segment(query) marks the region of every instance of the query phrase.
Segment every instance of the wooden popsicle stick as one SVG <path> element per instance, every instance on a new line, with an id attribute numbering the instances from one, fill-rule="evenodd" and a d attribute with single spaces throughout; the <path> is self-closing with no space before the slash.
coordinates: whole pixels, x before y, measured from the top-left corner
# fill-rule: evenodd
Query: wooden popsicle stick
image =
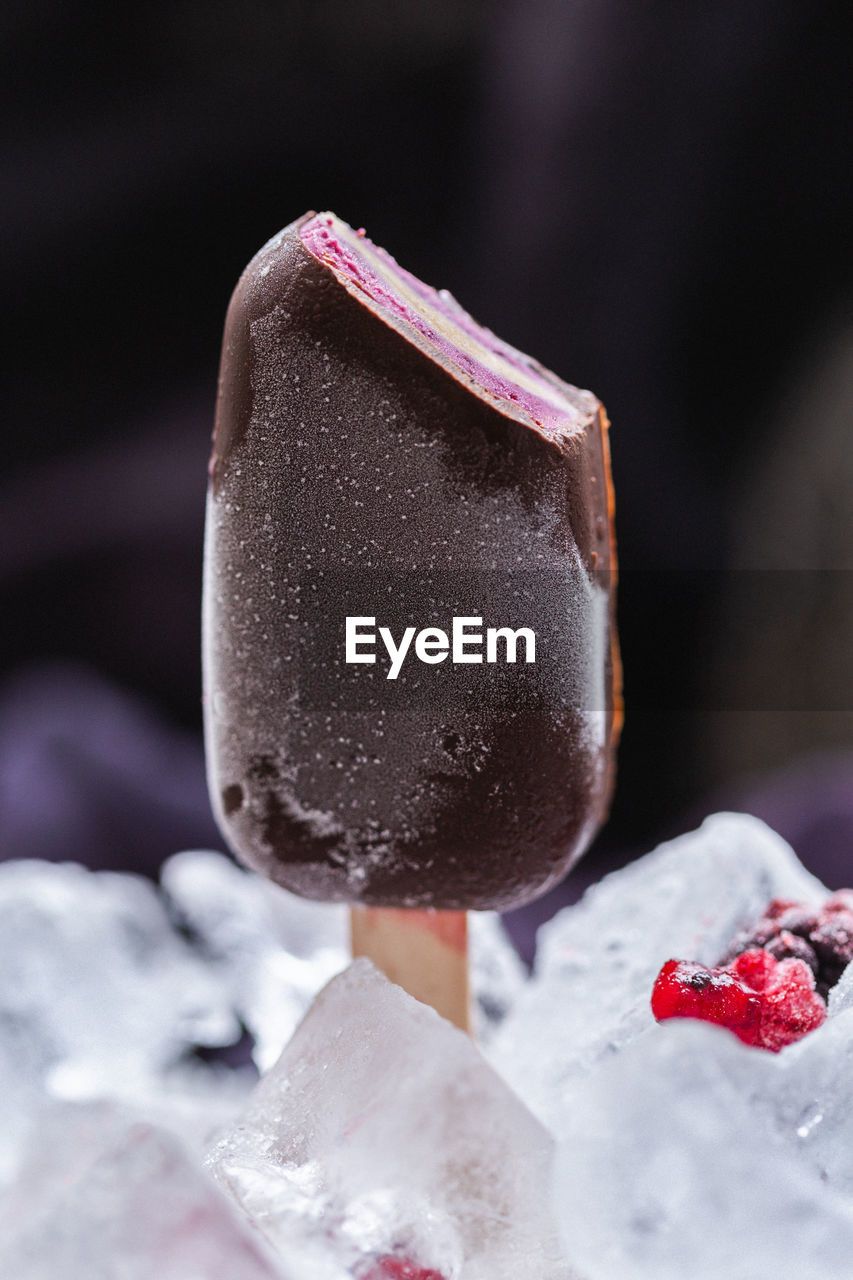
<path id="1" fill-rule="evenodd" d="M 433 1007 L 439 1014 L 470 1034 L 471 1025 L 467 954 L 467 914 L 463 911 L 441 911 L 399 908 L 352 907 L 351 912 L 351 935 L 353 957 L 366 956 L 393 982 L 399 985 L 415 998 Z"/>

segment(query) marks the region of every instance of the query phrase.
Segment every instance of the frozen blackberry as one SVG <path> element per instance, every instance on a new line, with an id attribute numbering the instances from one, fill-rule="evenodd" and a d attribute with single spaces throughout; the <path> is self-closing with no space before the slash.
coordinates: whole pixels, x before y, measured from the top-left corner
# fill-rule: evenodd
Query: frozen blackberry
<path id="1" fill-rule="evenodd" d="M 821 918 L 819 925 L 809 936 L 810 942 L 815 951 L 819 964 L 817 977 L 819 990 L 825 987 L 827 993 L 836 984 L 847 965 L 853 958 L 853 913 L 845 910 Z"/>
<path id="2" fill-rule="evenodd" d="M 777 960 L 792 959 L 802 960 L 810 968 L 817 981 L 819 969 L 819 961 L 814 948 L 806 939 L 787 930 L 783 929 L 764 945 L 764 949 Z"/>
<path id="3" fill-rule="evenodd" d="M 756 947 L 764 948 L 778 960 L 797 958 L 807 964 L 814 974 L 818 993 L 826 1000 L 831 989 L 837 982 L 847 964 L 853 960 L 853 890 L 845 889 L 833 894 L 819 909 L 789 900 L 775 899 L 771 901 L 760 920 L 751 928 L 737 936 L 723 961 L 728 964 L 744 951 Z"/>

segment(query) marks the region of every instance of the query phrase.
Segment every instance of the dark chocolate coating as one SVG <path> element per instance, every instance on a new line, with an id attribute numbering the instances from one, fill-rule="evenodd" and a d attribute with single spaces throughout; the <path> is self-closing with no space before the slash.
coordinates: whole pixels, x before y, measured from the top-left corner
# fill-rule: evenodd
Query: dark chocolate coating
<path id="1" fill-rule="evenodd" d="M 205 705 L 209 781 L 214 810 L 229 847 L 244 861 L 303 897 L 381 905 L 504 909 L 546 892 L 584 850 L 605 814 L 612 783 L 618 677 L 613 625 L 613 558 L 604 414 L 595 398 L 550 379 L 572 398 L 580 415 L 565 434 L 546 433 L 486 401 L 352 294 L 301 243 L 297 222 L 259 252 L 238 283 L 226 320 L 209 498 L 205 578 Z M 485 627 L 530 626 L 538 636 L 536 664 L 424 665 L 411 653 L 393 682 L 378 638 L 373 666 L 343 663 L 345 616 L 372 615 L 398 639 L 405 626 L 450 628 L 453 616 L 481 616 Z"/>

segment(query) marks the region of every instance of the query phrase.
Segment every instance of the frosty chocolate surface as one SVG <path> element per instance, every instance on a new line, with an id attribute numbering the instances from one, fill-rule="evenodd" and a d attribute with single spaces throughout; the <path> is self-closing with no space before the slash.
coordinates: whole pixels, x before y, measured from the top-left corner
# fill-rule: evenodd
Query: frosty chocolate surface
<path id="1" fill-rule="evenodd" d="M 619 707 L 612 590 L 614 571 L 606 419 L 596 397 L 569 386 L 476 324 L 449 295 L 427 288 L 332 214 L 308 215 L 279 234 L 256 256 L 238 283 L 226 320 L 206 534 L 204 653 L 208 773 L 215 812 L 230 847 L 246 862 L 297 893 L 326 900 L 453 909 L 509 907 L 546 891 L 584 849 L 607 811 Z"/>

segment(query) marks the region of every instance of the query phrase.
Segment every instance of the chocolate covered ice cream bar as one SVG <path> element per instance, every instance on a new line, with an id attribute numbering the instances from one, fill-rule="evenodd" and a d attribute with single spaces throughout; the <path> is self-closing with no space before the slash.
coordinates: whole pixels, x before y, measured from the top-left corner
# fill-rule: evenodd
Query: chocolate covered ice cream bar
<path id="1" fill-rule="evenodd" d="M 207 757 L 213 807 L 228 844 L 244 861 L 302 896 L 378 906 L 499 909 L 521 904 L 550 888 L 584 850 L 607 812 L 620 712 L 613 587 L 615 571 L 606 417 L 594 395 L 571 387 L 476 323 L 448 293 L 432 290 L 332 214 L 306 215 L 273 238 L 250 263 L 237 285 L 226 320 L 213 451 L 206 540 L 204 650 Z"/>

